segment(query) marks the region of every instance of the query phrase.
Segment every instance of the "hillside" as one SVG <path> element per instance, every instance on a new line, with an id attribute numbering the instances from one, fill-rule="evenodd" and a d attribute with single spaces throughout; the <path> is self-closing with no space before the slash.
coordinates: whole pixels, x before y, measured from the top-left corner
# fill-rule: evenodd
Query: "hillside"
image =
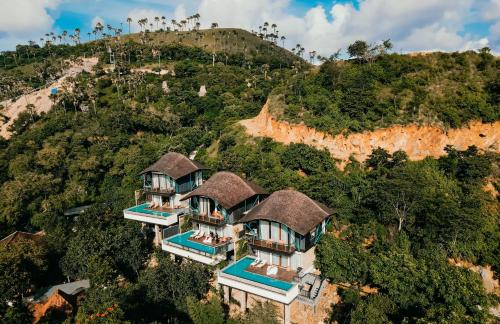
<path id="1" fill-rule="evenodd" d="M 331 209 L 331 223 L 322 216 L 313 232 L 315 241 L 309 250 L 315 267 L 329 282 L 317 307 L 324 321 L 344 323 L 436 323 L 486 323 L 494 320 L 488 310 L 500 303 L 496 289 L 485 290 L 479 269 L 487 269 L 491 280 L 500 270 L 499 132 L 498 61 L 488 53 L 440 53 L 421 56 L 382 54 L 371 60 L 330 60 L 317 67 L 295 63 L 301 59 L 242 30 L 215 29 L 197 32 L 159 32 L 108 38 L 74 46 L 19 47 L 17 52 L 4 53 L 0 76 L 8 86 L 2 87 L 2 99 L 16 98 L 3 113 L 9 117 L 9 136 L 0 139 L 0 238 L 15 231 L 46 232 L 41 246 L 23 242 L 11 249 L 0 247 L 0 322 L 32 322 L 32 316 L 22 301 L 34 291 L 69 280 L 90 279 L 91 285 L 76 314 L 51 314 L 59 319 L 43 318 L 47 322 L 73 322 L 190 323 L 209 314 L 220 319 L 200 321 L 210 323 L 277 323 L 281 311 L 267 302 L 237 316 L 228 312 L 212 289 L 218 267 L 172 259 L 170 254 L 153 247 L 152 228 L 124 218 L 124 210 L 136 205 L 135 192 L 145 186 L 139 174 L 167 152 L 179 152 L 208 167 L 205 178 L 219 171 L 230 171 L 270 192 L 293 188 Z M 301 304 L 299 321 L 317 309 Z M 84 205 L 84 214 L 75 216 L 65 211 Z M 246 255 L 246 244 L 236 244 L 236 255 Z M 63 83 L 56 96 L 49 96 L 50 86 Z M 471 267 L 458 267 L 449 260 L 456 260 Z M 20 111 L 31 103 L 29 111 Z"/>
<path id="2" fill-rule="evenodd" d="M 500 119 L 500 59 L 486 52 L 477 53 L 471 51 L 462 53 L 430 53 L 426 55 L 380 55 L 367 62 L 355 59 L 347 61 L 334 61 L 323 64 L 318 71 L 297 75 L 287 81 L 287 86 L 276 89 L 272 92 L 283 99 L 277 104 L 272 112 L 276 118 L 296 123 L 304 122 L 308 126 L 335 135 L 342 132 L 370 130 L 395 124 L 403 124 L 414 123 L 456 128 L 474 120 L 485 122 L 491 122 Z"/>

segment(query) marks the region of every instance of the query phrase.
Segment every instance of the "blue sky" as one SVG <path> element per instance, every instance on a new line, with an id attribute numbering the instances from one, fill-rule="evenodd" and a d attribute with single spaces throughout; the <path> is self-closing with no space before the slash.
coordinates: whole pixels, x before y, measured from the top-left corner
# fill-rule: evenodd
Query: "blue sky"
<path id="1" fill-rule="evenodd" d="M 87 39 L 86 34 L 98 20 L 118 27 L 122 22 L 127 32 L 125 20 L 129 16 L 136 20 L 143 17 L 166 16 L 167 20 L 180 19 L 197 12 L 201 15 L 202 27 L 206 27 L 217 21 L 221 27 L 239 27 L 247 29 L 256 29 L 265 21 L 277 24 L 281 35 L 286 35 L 288 48 L 299 42 L 308 50 L 316 50 L 325 56 L 345 47 L 357 39 L 363 39 L 373 43 L 389 38 L 394 42 L 395 50 L 403 52 L 440 50 L 449 51 L 475 49 L 488 45 L 495 53 L 500 53 L 500 0 L 329 0 L 186 0 L 182 1 L 166 0 L 1 0 L 0 21 L 0 50 L 11 49 L 17 44 L 33 40 L 38 41 L 46 33 L 52 31 L 59 33 L 66 29 L 70 34 L 76 27 L 82 29 L 82 39 Z M 133 29 L 138 30 L 137 25 L 133 23 Z"/>

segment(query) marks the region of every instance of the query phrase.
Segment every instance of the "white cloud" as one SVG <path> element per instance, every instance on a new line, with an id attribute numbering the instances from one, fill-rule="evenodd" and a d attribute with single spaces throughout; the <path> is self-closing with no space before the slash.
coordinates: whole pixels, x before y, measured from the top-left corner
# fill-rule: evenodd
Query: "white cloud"
<path id="1" fill-rule="evenodd" d="M 38 40 L 40 36 L 51 30 L 53 22 L 52 17 L 48 14 L 47 9 L 55 9 L 61 0 L 16 0 L 14 1 L 2 0 L 0 14 L 0 48 L 12 48 L 18 43 L 25 43 L 30 39 Z"/>
<path id="2" fill-rule="evenodd" d="M 202 0 L 199 9 L 204 27 L 215 21 L 224 27 L 256 28 L 265 21 L 277 24 L 281 34 L 287 35 L 289 47 L 299 42 L 308 50 L 316 49 L 323 54 L 330 54 L 341 48 L 345 49 L 349 44 L 358 39 L 374 42 L 389 38 L 393 41 L 397 50 L 409 51 L 432 50 L 440 50 L 449 51 L 470 49 L 488 45 L 488 39 L 484 37 L 475 37 L 463 33 L 464 25 L 471 21 L 471 13 L 477 3 L 472 0 L 456 0 L 452 1 L 432 0 L 361 0 L 358 9 L 349 3 L 343 4 L 333 3 L 331 8 L 317 6 L 308 10 L 302 15 L 294 15 L 290 13 L 290 2 L 286 0 L 265 1 L 261 0 L 248 1 L 240 0 Z M 498 5 L 500 0 L 490 0 L 490 7 Z"/>
<path id="3" fill-rule="evenodd" d="M 486 20 L 496 20 L 500 19 L 500 0 L 488 0 L 490 1 L 483 0 L 481 7 L 481 13 L 482 17 Z"/>

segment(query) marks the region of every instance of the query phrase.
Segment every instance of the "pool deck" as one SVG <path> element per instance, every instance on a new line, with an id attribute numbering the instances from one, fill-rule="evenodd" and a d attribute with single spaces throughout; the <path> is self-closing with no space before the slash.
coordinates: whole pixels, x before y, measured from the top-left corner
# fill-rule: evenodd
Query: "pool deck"
<path id="1" fill-rule="evenodd" d="M 186 248 L 191 249 L 197 250 L 209 254 L 215 254 L 216 252 L 215 246 L 200 242 L 196 240 L 192 240 L 190 236 L 192 235 L 194 231 L 190 231 L 175 235 L 164 240 L 167 244 L 169 243 L 173 243 Z"/>
<path id="2" fill-rule="evenodd" d="M 250 265 L 246 270 L 245 268 L 246 271 L 254 273 L 271 278 L 287 282 L 292 282 L 297 273 L 295 271 L 291 271 L 286 269 L 282 267 L 277 266 L 278 270 L 277 274 L 275 275 L 267 275 L 267 269 L 271 266 L 267 265 L 259 268 L 259 267 L 252 266 Z"/>
<path id="3" fill-rule="evenodd" d="M 127 208 L 123 212 L 124 218 L 138 221 L 142 222 L 166 226 L 172 225 L 178 222 L 178 215 L 187 209 L 181 209 L 173 210 L 176 212 L 171 212 L 164 209 L 154 209 L 148 208 L 146 203 Z"/>
<path id="4" fill-rule="evenodd" d="M 232 242 L 232 240 L 231 238 L 227 238 L 230 239 L 224 242 L 219 241 L 219 243 L 216 243 L 215 240 L 212 240 L 212 243 L 209 243 L 203 242 L 205 238 L 206 237 L 198 238 L 190 237 L 187 239 L 196 243 L 214 247 L 222 246 L 226 244 L 228 244 Z"/>
<path id="5" fill-rule="evenodd" d="M 247 256 L 229 265 L 218 272 L 218 283 L 223 286 L 226 286 L 258 296 L 262 297 L 288 305 L 299 295 L 299 284 L 294 280 L 295 272 L 283 269 L 279 269 L 278 274 L 274 276 L 270 276 L 266 275 L 267 266 L 256 268 L 249 265 L 256 259 L 252 257 Z M 294 276 L 292 278 L 292 272 Z"/>

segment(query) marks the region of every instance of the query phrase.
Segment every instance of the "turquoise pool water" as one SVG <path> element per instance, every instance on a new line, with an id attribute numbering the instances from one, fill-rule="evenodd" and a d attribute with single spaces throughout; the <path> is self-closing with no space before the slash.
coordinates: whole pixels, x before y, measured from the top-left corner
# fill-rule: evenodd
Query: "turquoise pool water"
<path id="1" fill-rule="evenodd" d="M 166 217 L 173 215 L 172 213 L 165 212 L 159 211 L 155 211 L 147 209 L 146 209 L 148 205 L 147 203 L 143 203 L 145 204 L 138 205 L 127 209 L 128 211 L 157 216 Z"/>
<path id="2" fill-rule="evenodd" d="M 275 279 L 265 276 L 253 273 L 246 270 L 254 260 L 254 258 L 246 257 L 242 259 L 224 269 L 223 272 L 234 276 L 253 281 L 276 288 L 287 291 L 291 289 L 294 286 L 291 283 Z"/>
<path id="3" fill-rule="evenodd" d="M 176 235 L 166 239 L 166 241 L 170 242 L 186 247 L 201 251 L 210 254 L 216 254 L 216 250 L 214 247 L 195 242 L 188 239 L 192 234 L 195 231 L 189 231 L 184 233 Z"/>

